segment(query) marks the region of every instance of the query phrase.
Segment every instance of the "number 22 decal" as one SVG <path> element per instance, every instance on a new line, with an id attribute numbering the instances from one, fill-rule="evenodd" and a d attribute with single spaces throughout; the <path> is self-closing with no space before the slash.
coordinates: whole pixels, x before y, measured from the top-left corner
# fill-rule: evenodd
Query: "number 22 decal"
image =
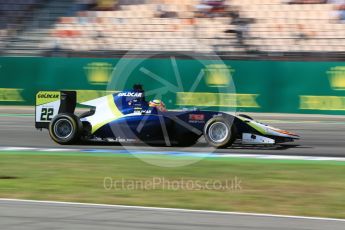
<path id="1" fill-rule="evenodd" d="M 41 113 L 41 120 L 44 121 L 48 121 L 52 120 L 52 116 L 54 113 L 54 108 L 42 108 Z"/>

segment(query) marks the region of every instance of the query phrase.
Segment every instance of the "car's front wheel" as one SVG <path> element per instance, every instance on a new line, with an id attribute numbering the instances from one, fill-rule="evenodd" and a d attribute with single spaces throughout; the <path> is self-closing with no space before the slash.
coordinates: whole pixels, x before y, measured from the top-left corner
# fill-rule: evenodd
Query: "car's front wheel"
<path id="1" fill-rule="evenodd" d="M 224 117 L 214 117 L 207 122 L 204 128 L 204 136 L 207 143 L 212 146 L 216 148 L 224 148 L 229 147 L 232 145 L 236 138 L 236 131 L 234 125 Z"/>
<path id="2" fill-rule="evenodd" d="M 62 113 L 64 114 L 58 114 L 51 122 L 49 126 L 49 133 L 52 139 L 56 142 L 63 145 L 72 144 L 76 143 L 80 138 L 80 134 L 82 129 L 82 124 L 78 117 L 76 115 L 72 114 Z"/>

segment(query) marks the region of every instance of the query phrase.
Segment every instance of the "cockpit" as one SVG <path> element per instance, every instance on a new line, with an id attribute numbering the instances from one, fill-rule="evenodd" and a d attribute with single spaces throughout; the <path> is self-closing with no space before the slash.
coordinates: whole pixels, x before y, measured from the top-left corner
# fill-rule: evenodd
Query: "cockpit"
<path id="1" fill-rule="evenodd" d="M 166 110 L 165 104 L 161 100 L 157 99 L 147 102 L 145 98 L 145 93 L 141 85 L 134 85 L 132 90 L 124 91 L 114 94 L 114 99 L 117 106 L 124 114 L 142 110 L 143 111 L 151 111 L 157 110 L 163 112 L 167 111 Z"/>

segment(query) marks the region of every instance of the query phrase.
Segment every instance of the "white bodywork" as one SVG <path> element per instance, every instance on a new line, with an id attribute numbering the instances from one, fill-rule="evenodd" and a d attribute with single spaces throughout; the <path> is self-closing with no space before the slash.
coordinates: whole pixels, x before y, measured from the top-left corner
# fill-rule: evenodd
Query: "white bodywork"
<path id="1" fill-rule="evenodd" d="M 253 128 L 263 135 L 267 135 L 283 137 L 298 139 L 298 135 L 295 134 L 285 130 L 283 130 L 267 125 L 261 123 L 250 119 L 238 116 L 237 116 L 239 119 L 246 123 Z"/>
<path id="2" fill-rule="evenodd" d="M 61 102 L 60 103 L 60 99 L 56 100 L 56 101 L 40 105 L 37 105 L 35 109 L 35 121 L 38 122 L 45 122 L 49 123 L 53 117 L 54 117 L 58 114 Z M 50 112 L 51 110 L 51 114 Z"/>
<path id="3" fill-rule="evenodd" d="M 105 124 L 113 120 L 122 116 L 121 112 L 117 109 L 114 103 L 112 95 L 102 97 L 82 103 L 80 104 L 97 107 L 96 108 L 95 113 L 92 115 L 81 119 L 81 121 L 87 121 L 91 124 L 92 128 L 92 134 Z"/>
<path id="4" fill-rule="evenodd" d="M 243 133 L 242 136 L 242 144 L 250 144 L 261 145 L 259 144 L 266 145 L 275 144 L 275 140 L 274 140 L 270 138 L 264 137 L 259 135 L 248 133 Z"/>

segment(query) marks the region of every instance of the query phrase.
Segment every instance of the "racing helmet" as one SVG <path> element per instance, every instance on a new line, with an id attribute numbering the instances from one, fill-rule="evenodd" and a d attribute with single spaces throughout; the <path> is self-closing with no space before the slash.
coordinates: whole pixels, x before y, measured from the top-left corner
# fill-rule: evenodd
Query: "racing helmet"
<path id="1" fill-rule="evenodd" d="M 154 99 L 156 100 L 153 100 L 149 102 L 149 106 L 152 107 L 156 108 L 160 111 L 164 112 L 166 111 L 166 107 L 164 103 L 162 103 L 164 102 L 158 99 Z"/>

